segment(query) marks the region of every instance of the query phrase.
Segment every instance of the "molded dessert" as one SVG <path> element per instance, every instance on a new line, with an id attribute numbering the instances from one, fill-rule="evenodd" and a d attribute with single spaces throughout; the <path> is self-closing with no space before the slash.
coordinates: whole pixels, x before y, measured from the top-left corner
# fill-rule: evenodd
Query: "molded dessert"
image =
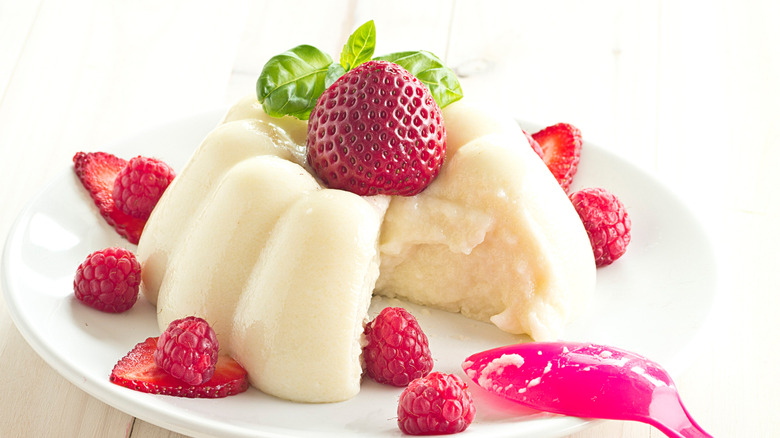
<path id="1" fill-rule="evenodd" d="M 287 117 L 274 119 L 266 115 L 253 95 L 238 102 L 207 137 L 165 193 L 149 219 L 139 244 L 138 257 L 143 267 L 142 294 L 158 307 L 158 322 L 162 330 L 171 320 L 194 314 L 210 321 L 226 354 L 230 354 L 248 370 L 252 385 L 268 393 L 294 401 L 329 402 L 348 399 L 359 392 L 361 337 L 372 293 L 401 298 L 493 323 L 509 333 L 527 333 L 536 340 L 554 340 L 585 303 L 595 286 L 595 265 L 587 234 L 567 197 L 513 120 L 494 116 L 457 101 L 443 110 L 448 138 L 446 160 L 439 176 L 421 193 L 413 197 L 389 196 L 362 197 L 345 191 L 323 188 L 305 164 L 306 122 Z"/>

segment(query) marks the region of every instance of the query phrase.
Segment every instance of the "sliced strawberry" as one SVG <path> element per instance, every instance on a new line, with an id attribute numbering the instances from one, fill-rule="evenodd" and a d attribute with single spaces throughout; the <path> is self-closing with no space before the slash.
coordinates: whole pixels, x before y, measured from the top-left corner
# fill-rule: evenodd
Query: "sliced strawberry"
<path id="1" fill-rule="evenodd" d="M 94 152 L 90 153 L 78 152 L 73 158 L 75 172 L 95 203 L 104 219 L 122 236 L 132 243 L 137 244 L 146 221 L 145 219 L 135 218 L 119 210 L 115 205 L 112 194 L 114 182 L 118 173 L 126 166 L 127 161 L 105 152 Z"/>
<path id="2" fill-rule="evenodd" d="M 172 376 L 156 365 L 153 357 L 157 346 L 157 337 L 151 337 L 136 345 L 126 356 L 119 360 L 111 372 L 110 381 L 118 385 L 142 392 L 192 398 L 221 398 L 247 391 L 249 384 L 246 370 L 238 362 L 227 356 L 219 356 L 214 374 L 208 381 L 201 385 L 196 386 L 187 384 Z"/>
<path id="3" fill-rule="evenodd" d="M 571 125 L 564 123 L 559 123 L 548 127 L 536 133 L 532 134 L 532 138 L 537 141 L 543 152 L 543 159 L 547 166 L 553 174 L 563 189 L 568 192 L 568 189 L 577 170 L 580 158 L 582 143 L 581 133 L 579 129 Z"/>
<path id="4" fill-rule="evenodd" d="M 544 159 L 544 153 L 541 148 L 539 144 L 529 133 L 524 130 L 522 130 L 533 150 L 541 159 Z"/>

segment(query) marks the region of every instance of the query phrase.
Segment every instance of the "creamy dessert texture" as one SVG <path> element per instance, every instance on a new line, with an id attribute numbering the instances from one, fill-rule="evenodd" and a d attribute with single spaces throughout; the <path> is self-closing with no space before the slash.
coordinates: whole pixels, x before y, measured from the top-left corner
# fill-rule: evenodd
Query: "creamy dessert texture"
<path id="1" fill-rule="evenodd" d="M 581 222 L 566 195 L 542 161 L 535 155 L 522 131 L 512 119 L 494 116 L 458 101 L 443 110 L 448 133 L 447 159 L 441 173 L 424 192 L 412 197 L 394 197 L 386 214 L 380 239 L 381 267 L 376 292 L 383 295 L 401 297 L 417 303 L 457 312 L 474 319 L 490 321 L 506 332 L 517 334 L 526 333 L 536 340 L 553 340 L 561 333 L 564 326 L 583 305 L 595 286 L 595 270 L 590 243 Z"/>
<path id="2" fill-rule="evenodd" d="M 330 402 L 348 399 L 359 392 L 361 369 L 361 338 L 372 293 L 461 313 L 468 318 L 489 321 L 509 333 L 526 333 L 537 340 L 553 340 L 584 305 L 595 286 L 595 267 L 589 239 L 573 206 L 513 120 L 491 115 L 460 100 L 442 110 L 447 131 L 447 156 L 440 174 L 422 193 L 410 197 L 378 195 L 365 198 L 346 191 L 324 188 L 305 165 L 307 122 L 287 117 L 274 119 L 265 114 L 255 96 L 247 96 L 230 109 L 221 123 L 209 134 L 161 198 L 146 225 L 136 253 L 143 267 L 141 290 L 148 300 L 156 304 L 161 331 L 173 320 L 194 314 L 208 320 L 216 332 L 224 353 L 233 356 L 248 370 L 252 386 L 277 397 L 304 402 Z"/>

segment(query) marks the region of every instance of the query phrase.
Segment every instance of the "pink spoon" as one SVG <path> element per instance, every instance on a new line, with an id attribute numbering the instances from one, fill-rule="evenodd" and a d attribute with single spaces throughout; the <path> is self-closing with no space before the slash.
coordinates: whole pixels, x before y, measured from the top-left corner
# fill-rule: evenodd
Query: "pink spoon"
<path id="1" fill-rule="evenodd" d="M 573 342 L 520 343 L 471 355 L 462 365 L 465 372 L 475 383 L 489 391 L 533 409 L 577 417 L 640 421 L 652 425 L 672 438 L 689 438 L 710 437 L 693 419 L 683 405 L 671 377 L 658 364 L 631 352 L 607 346 Z"/>

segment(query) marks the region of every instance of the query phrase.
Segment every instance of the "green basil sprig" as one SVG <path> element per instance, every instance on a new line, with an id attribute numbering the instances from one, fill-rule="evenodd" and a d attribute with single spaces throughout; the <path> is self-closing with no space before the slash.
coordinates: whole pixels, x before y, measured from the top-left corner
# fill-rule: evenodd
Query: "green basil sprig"
<path id="1" fill-rule="evenodd" d="M 334 62 L 329 66 L 325 82 L 325 88 L 327 89 L 341 77 L 345 74 L 347 70 L 339 63 Z"/>
<path id="2" fill-rule="evenodd" d="M 300 45 L 271 58 L 264 67 L 257 82 L 257 96 L 267 114 L 276 117 L 281 117 L 287 115 L 307 120 L 321 94 L 342 76 L 359 65 L 372 59 L 376 43 L 376 29 L 372 19 L 362 25 L 352 33 L 343 47 L 339 61 L 335 63 L 329 55 L 310 45 Z M 415 76 L 428 87 L 435 101 L 442 108 L 460 99 L 463 95 L 460 84 L 454 72 L 432 53 L 425 51 L 408 51 L 394 53 L 373 58 L 396 63 Z"/>
<path id="3" fill-rule="evenodd" d="M 374 52 L 376 41 L 376 31 L 374 22 L 371 20 L 361 26 L 352 33 L 343 47 L 340 58 L 340 65 L 344 68 L 345 72 L 350 70 L 367 61 L 371 60 Z"/>
<path id="4" fill-rule="evenodd" d="M 310 45 L 300 45 L 273 57 L 266 63 L 258 79 L 256 87 L 258 99 L 262 104 L 265 112 L 273 117 L 281 117 L 287 115 L 293 116 L 306 121 L 319 96 L 325 91 L 325 80 L 329 67 L 333 62 L 329 55 Z"/>
<path id="5" fill-rule="evenodd" d="M 445 65 L 440 59 L 430 52 L 424 51 L 404 51 L 377 57 L 374 59 L 392 62 L 399 65 L 416 77 L 428 87 L 435 101 L 442 108 L 462 98 L 463 94 L 461 86 L 454 72 Z"/>

